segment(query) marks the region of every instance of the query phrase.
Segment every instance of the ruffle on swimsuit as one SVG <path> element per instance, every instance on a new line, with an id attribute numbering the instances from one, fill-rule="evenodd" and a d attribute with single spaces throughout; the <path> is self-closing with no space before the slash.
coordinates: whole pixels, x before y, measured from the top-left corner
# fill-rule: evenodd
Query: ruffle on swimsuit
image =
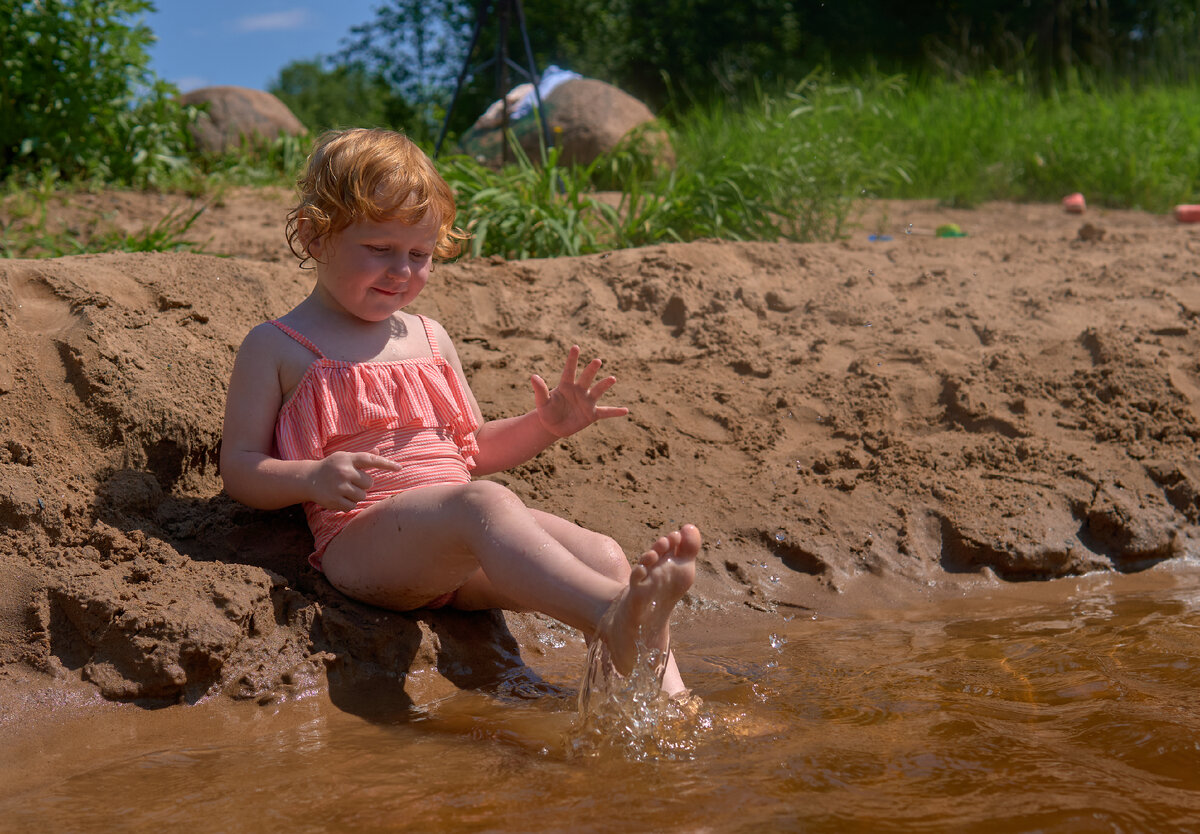
<path id="1" fill-rule="evenodd" d="M 275 437 L 281 454 L 286 459 L 321 459 L 330 440 L 335 437 L 358 434 L 367 430 L 403 427 L 448 428 L 470 468 L 474 466 L 474 455 L 480 451 L 473 432 L 478 428 L 456 375 L 444 358 L 424 357 L 383 363 L 355 363 L 320 358 L 311 364 L 291 398 L 281 409 Z"/>
<path id="2" fill-rule="evenodd" d="M 382 499 L 421 486 L 469 481 L 468 469 L 474 468 L 479 448 L 474 433 L 479 428 L 462 385 L 449 362 L 441 356 L 428 319 L 420 316 L 433 356 L 385 362 L 352 362 L 329 359 L 307 338 L 278 321 L 270 322 L 319 357 L 306 370 L 290 399 L 281 407 L 274 436 L 279 457 L 286 460 L 319 460 L 336 451 L 374 452 L 402 464 L 399 474 L 376 469 L 367 499 L 350 512 L 331 511 L 308 502 L 304 507 L 317 546 L 309 561 L 320 569 L 320 557 L 330 540 L 360 511 Z"/>

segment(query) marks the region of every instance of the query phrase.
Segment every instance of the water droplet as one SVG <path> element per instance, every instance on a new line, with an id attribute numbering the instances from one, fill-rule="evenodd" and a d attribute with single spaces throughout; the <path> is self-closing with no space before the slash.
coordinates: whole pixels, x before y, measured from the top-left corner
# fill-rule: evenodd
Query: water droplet
<path id="1" fill-rule="evenodd" d="M 906 232 L 906 234 L 911 235 L 912 233 L 913 228 L 913 224 L 909 223 L 907 227 Z"/>
<path id="2" fill-rule="evenodd" d="M 772 648 L 778 650 L 782 648 L 788 641 L 783 637 L 775 633 L 771 633 L 768 638 Z"/>
<path id="3" fill-rule="evenodd" d="M 778 662 L 774 660 L 770 660 L 765 664 L 765 668 L 769 669 L 773 669 L 778 667 Z"/>
<path id="4" fill-rule="evenodd" d="M 768 577 L 771 584 L 778 584 L 780 581 L 780 577 L 776 575 L 772 575 Z"/>
<path id="5" fill-rule="evenodd" d="M 775 532 L 774 537 L 777 542 L 782 542 L 786 540 L 787 535 L 784 530 L 780 529 Z"/>
<path id="6" fill-rule="evenodd" d="M 874 276 L 875 274 L 874 270 L 873 269 L 869 269 L 868 271 L 868 275 L 870 276 Z"/>
<path id="7" fill-rule="evenodd" d="M 567 647 L 567 641 L 561 637 L 557 635 L 549 633 L 543 633 L 538 636 L 538 641 L 547 646 L 558 649 Z"/>

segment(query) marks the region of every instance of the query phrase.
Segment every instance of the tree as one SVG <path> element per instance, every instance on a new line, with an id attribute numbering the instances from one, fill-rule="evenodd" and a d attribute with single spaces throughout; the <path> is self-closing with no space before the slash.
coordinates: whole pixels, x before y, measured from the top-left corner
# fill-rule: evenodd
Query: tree
<path id="1" fill-rule="evenodd" d="M 460 0 L 390 0 L 377 7 L 374 20 L 352 28 L 346 44 L 339 56 L 341 62 L 362 67 L 367 72 L 385 81 L 400 100 L 406 102 L 417 122 L 412 127 L 432 136 L 439 125 L 460 68 L 465 57 L 474 18 L 472 5 Z"/>
<path id="2" fill-rule="evenodd" d="M 753 79 L 784 77 L 794 69 L 791 57 L 799 48 L 799 16 L 790 0 L 748 0 L 738 3 L 713 0 L 528 0 L 522 6 L 537 68 L 555 64 L 616 85 L 658 107 L 669 98 L 668 84 L 700 98 L 732 89 Z M 377 9 L 375 20 L 352 29 L 352 37 L 339 57 L 345 61 L 359 62 L 379 72 L 406 100 L 428 115 L 449 102 L 470 41 L 479 5 L 461 0 L 388 0 Z M 454 127 L 465 127 L 502 92 L 496 88 L 496 68 L 472 72 L 456 106 Z M 497 2 L 484 2 L 488 15 L 470 64 L 474 71 L 494 55 L 499 34 Z M 509 55 L 524 66 L 526 55 L 513 20 L 510 27 Z M 526 79 L 510 73 L 510 87 Z"/>
<path id="3" fill-rule="evenodd" d="M 1016 4 L 1009 0 L 842 0 L 820 3 L 773 0 L 523 0 L 526 24 L 539 69 L 553 63 L 619 86 L 659 111 L 682 93 L 683 102 L 735 95 L 752 83 L 784 83 L 801 78 L 818 65 L 837 72 L 881 68 L 890 72 L 978 73 L 995 69 L 1040 81 L 1047 88 L 1082 71 L 1104 75 L 1156 72 L 1193 77 L 1200 58 L 1200 0 L 1041 0 Z M 356 27 L 340 59 L 359 62 L 380 75 L 433 126 L 439 108 L 450 101 L 458 69 L 463 65 L 479 3 L 464 0 L 384 0 L 372 22 Z M 474 73 L 457 106 L 452 127 L 465 128 L 497 95 L 494 70 Z M 493 55 L 499 27 L 492 13 L 471 61 L 473 67 Z M 512 53 L 523 63 L 524 50 L 513 32 Z"/>
<path id="4" fill-rule="evenodd" d="M 360 64 L 327 65 L 323 59 L 291 62 L 280 71 L 279 77 L 269 85 L 269 91 L 281 99 L 312 132 L 339 127 L 387 127 L 411 131 L 415 117 L 411 107 L 397 95 L 384 79 L 370 73 Z"/>
<path id="5" fill-rule="evenodd" d="M 146 48 L 154 38 L 149 28 L 128 18 L 154 10 L 149 0 L 0 0 L 0 171 L 48 170 L 65 177 L 95 176 L 126 182 L 146 183 L 180 162 L 188 144 L 187 115 L 172 99 L 177 90 L 152 75 Z"/>

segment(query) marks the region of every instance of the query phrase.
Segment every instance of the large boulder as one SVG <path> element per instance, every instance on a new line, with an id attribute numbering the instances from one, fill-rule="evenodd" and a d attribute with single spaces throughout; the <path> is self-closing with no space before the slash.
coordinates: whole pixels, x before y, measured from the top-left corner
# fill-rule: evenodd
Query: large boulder
<path id="1" fill-rule="evenodd" d="M 654 116 L 645 104 L 614 86 L 595 79 L 573 78 L 556 85 L 542 100 L 552 144 L 561 148 L 560 163 L 586 165 L 603 153 L 609 152 L 626 142 L 650 156 L 656 163 L 670 167 L 674 166 L 674 153 L 666 133 L 655 125 Z M 464 151 L 489 167 L 498 167 L 513 160 L 511 150 L 504 154 L 503 129 L 494 104 L 463 137 L 460 143 Z M 535 112 L 529 111 L 507 125 L 517 138 L 524 152 L 532 159 L 540 158 L 541 126 Z"/>
<path id="2" fill-rule="evenodd" d="M 303 135 L 307 129 L 282 101 L 273 95 L 264 91 L 234 86 L 214 86 L 195 90 L 180 96 L 181 104 L 205 108 L 191 131 L 200 150 L 207 152 L 224 152 L 238 147 L 246 142 L 250 143 L 273 140 L 282 134 Z"/>

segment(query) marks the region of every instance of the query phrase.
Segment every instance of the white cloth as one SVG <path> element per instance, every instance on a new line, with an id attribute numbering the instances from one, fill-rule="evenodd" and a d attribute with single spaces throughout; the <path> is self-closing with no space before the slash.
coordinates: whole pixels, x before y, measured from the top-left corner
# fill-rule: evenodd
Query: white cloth
<path id="1" fill-rule="evenodd" d="M 530 87 L 510 112 L 511 118 L 515 120 L 523 117 L 532 111 L 539 97 L 543 102 L 554 88 L 566 81 L 581 78 L 581 75 L 572 71 L 562 69 L 555 65 L 550 65 L 542 76 L 537 88 L 537 96 L 535 96 L 531 85 L 521 85 Z"/>

